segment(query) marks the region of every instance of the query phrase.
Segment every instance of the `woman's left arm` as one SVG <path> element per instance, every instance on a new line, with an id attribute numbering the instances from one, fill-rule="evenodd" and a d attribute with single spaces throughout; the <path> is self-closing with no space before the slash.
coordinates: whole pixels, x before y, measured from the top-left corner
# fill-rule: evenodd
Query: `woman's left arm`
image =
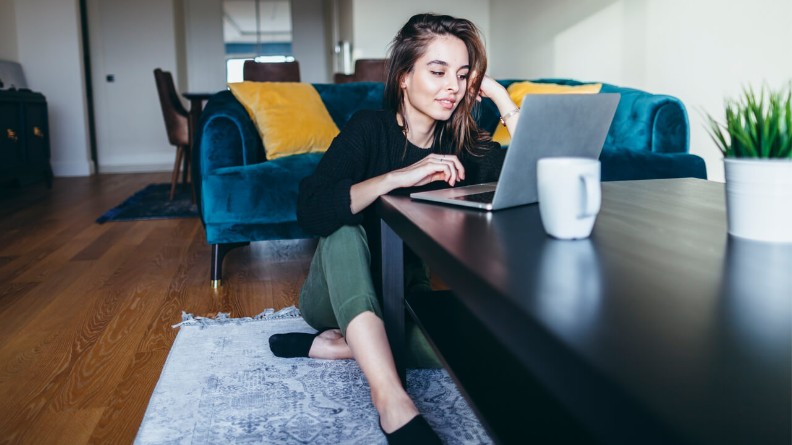
<path id="1" fill-rule="evenodd" d="M 485 75 L 480 88 L 479 95 L 482 97 L 487 97 L 493 100 L 499 111 L 502 122 L 504 122 L 510 134 L 514 134 L 519 116 L 519 108 L 512 101 L 507 90 L 499 83 L 490 76 Z"/>

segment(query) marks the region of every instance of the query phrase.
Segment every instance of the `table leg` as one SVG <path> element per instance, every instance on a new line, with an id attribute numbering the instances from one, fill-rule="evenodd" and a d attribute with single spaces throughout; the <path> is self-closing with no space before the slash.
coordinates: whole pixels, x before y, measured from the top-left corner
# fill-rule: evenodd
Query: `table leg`
<path id="1" fill-rule="evenodd" d="M 195 139 L 195 132 L 197 129 L 200 118 L 202 112 L 203 104 L 203 99 L 190 99 L 189 122 L 189 127 L 191 146 L 192 150 L 192 144 Z"/>
<path id="2" fill-rule="evenodd" d="M 393 354 L 396 367 L 403 384 L 406 384 L 406 352 L 404 290 L 403 243 L 399 237 L 385 222 L 381 220 L 381 269 L 383 302 L 384 322 L 389 341 Z"/>
<path id="3" fill-rule="evenodd" d="M 188 156 L 185 159 L 183 183 L 187 183 L 188 179 L 190 183 L 192 195 L 192 201 L 196 203 L 196 195 L 195 186 L 191 178 L 189 170 L 192 163 L 192 157 L 196 149 L 194 145 L 196 141 L 196 134 L 203 107 L 203 99 L 197 99 L 195 98 L 190 100 L 190 106 L 188 123 L 189 131 L 189 142 L 190 140 Z"/>

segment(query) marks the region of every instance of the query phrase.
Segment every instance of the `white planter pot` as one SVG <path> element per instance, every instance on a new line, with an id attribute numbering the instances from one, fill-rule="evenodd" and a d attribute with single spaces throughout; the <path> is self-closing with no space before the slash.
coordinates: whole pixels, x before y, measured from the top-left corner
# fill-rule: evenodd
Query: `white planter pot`
<path id="1" fill-rule="evenodd" d="M 762 241 L 792 243 L 792 159 L 730 159 L 725 159 L 726 199 L 728 230 L 730 234 L 738 237 Z"/>

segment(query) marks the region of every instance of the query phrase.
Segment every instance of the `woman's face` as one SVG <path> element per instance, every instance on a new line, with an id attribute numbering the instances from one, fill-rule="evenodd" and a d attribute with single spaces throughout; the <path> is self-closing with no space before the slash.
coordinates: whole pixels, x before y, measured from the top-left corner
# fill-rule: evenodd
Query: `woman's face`
<path id="1" fill-rule="evenodd" d="M 467 49 L 463 41 L 455 36 L 438 36 L 431 41 L 423 55 L 416 62 L 412 70 L 405 75 L 401 83 L 401 87 L 404 91 L 404 108 L 407 119 L 411 126 L 424 124 L 430 126 L 436 121 L 444 121 L 449 119 L 467 90 L 468 74 L 470 68 Z"/>

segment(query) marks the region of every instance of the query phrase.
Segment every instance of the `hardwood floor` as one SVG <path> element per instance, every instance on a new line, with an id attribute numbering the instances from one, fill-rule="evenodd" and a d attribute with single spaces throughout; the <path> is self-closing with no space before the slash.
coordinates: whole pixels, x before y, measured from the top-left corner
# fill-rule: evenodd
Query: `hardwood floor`
<path id="1" fill-rule="evenodd" d="M 209 287 L 209 251 L 199 219 L 179 219 L 95 224 L 96 217 L 151 182 L 169 182 L 168 173 L 150 174 L 101 175 L 88 178 L 57 178 L 51 191 L 39 185 L 16 190 L 0 189 L 0 279 L 4 284 L 0 293 L 0 443 L 24 443 L 29 444 L 132 443 L 177 330 L 170 327 L 181 320 L 181 311 L 206 316 L 229 311 L 233 317 L 254 315 L 269 307 L 278 308 L 296 304 L 298 291 L 307 270 L 316 243 L 308 240 L 263 242 L 232 251 L 225 260 L 224 286 L 216 291 Z"/>

